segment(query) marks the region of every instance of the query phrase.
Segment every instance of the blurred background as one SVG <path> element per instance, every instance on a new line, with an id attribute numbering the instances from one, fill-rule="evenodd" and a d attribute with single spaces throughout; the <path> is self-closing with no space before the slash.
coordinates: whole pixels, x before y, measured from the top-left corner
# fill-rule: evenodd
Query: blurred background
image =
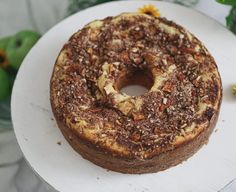
<path id="1" fill-rule="evenodd" d="M 10 104 L 11 90 L 13 86 L 15 77 L 23 59 L 30 49 L 38 40 L 45 33 L 56 24 L 65 18 L 85 8 L 109 1 L 109 0 L 28 0 L 0 0 L 0 81 L 0 192 L 53 192 L 54 190 L 40 179 L 31 169 L 25 160 L 17 143 L 13 130 L 11 120 Z M 176 3 L 195 9 L 215 19 L 234 33 L 236 33 L 236 0 L 168 0 L 169 2 Z M 225 192 L 236 191 L 236 184 L 233 183 L 220 190 Z"/>

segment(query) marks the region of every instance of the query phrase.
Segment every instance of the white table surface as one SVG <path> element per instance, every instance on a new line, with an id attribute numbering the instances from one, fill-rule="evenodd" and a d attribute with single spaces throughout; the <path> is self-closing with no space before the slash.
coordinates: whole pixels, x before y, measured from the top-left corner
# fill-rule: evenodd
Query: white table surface
<path id="1" fill-rule="evenodd" d="M 0 0 L 0 21 L 1 25 L 0 32 L 0 37 L 13 34 L 22 29 L 31 29 L 39 31 L 43 33 L 65 17 L 68 4 L 68 0 L 42 0 L 38 1 L 34 0 Z M 0 192 L 55 192 L 52 188 L 39 179 L 37 175 L 33 172 L 24 159 L 22 154 L 16 141 L 15 136 L 12 130 L 0 133 Z M 198 4 L 193 7 L 194 9 L 198 10 L 215 19 L 224 25 L 225 25 L 225 18 L 229 11 L 230 7 L 221 5 L 212 0 L 200 0 Z M 236 192 L 236 182 L 233 181 L 225 186 L 220 192 Z"/>

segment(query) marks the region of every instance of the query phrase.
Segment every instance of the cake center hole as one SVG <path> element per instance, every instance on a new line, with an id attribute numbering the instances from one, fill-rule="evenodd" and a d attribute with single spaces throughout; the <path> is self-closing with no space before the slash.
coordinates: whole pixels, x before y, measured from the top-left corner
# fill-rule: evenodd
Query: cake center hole
<path id="1" fill-rule="evenodd" d="M 144 94 L 149 91 L 153 84 L 153 79 L 151 73 L 142 70 L 138 70 L 128 74 L 122 76 L 124 77 L 120 77 L 117 83 L 117 88 L 122 92 L 128 94 L 126 95 L 135 96 L 139 96 Z"/>

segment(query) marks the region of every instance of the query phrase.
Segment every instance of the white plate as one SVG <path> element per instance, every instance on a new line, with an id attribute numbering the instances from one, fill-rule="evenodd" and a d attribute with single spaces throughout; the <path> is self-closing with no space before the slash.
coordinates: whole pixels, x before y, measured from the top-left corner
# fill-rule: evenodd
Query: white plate
<path id="1" fill-rule="evenodd" d="M 15 133 L 20 146 L 26 158 L 34 170 L 47 182 L 59 191 L 68 192 L 73 192 L 77 191 L 90 192 L 99 191 L 104 192 L 109 191 L 118 192 L 122 191 L 131 192 L 145 192 L 150 191 L 173 192 L 216 192 L 229 182 L 236 177 L 236 128 L 236 98 L 233 97 L 230 88 L 231 84 L 236 81 L 236 37 L 217 22 L 200 13 L 178 5 L 155 1 L 151 2 L 159 8 L 162 15 L 182 25 L 195 34 L 206 46 L 214 56 L 219 67 L 223 82 L 224 90 L 224 97 L 219 120 L 216 128 L 218 131 L 213 133 L 207 146 L 204 146 L 198 153 L 182 164 L 164 171 L 155 174 L 135 175 L 122 174 L 106 170 L 95 165 L 84 159 L 71 148 L 62 135 L 57 126 L 53 118 L 49 100 L 49 82 L 55 60 L 61 48 L 71 35 L 90 21 L 126 12 L 136 11 L 140 6 L 150 3 L 146 1 L 119 1 L 100 5 L 78 13 L 66 19 L 54 27 L 44 35 L 27 56 L 18 74 L 13 91 L 12 104 L 12 118 L 14 125 Z M 56 144 L 60 141 L 61 145 Z"/>

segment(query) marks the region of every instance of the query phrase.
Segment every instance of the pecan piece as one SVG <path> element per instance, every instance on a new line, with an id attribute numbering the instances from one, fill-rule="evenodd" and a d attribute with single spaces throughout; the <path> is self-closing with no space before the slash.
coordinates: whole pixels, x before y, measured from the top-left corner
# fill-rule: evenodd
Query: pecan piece
<path id="1" fill-rule="evenodd" d="M 185 75 L 181 73 L 179 74 L 178 74 L 177 78 L 179 81 L 183 81 L 185 77 Z"/>
<path id="2" fill-rule="evenodd" d="M 152 55 L 154 54 L 148 53 L 144 55 L 144 58 L 147 63 L 147 64 L 151 65 L 155 65 L 154 64 L 156 61 L 156 56 Z"/>
<path id="3" fill-rule="evenodd" d="M 135 113 L 132 113 L 133 119 L 136 121 L 143 120 L 145 118 L 144 115 Z"/>
<path id="4" fill-rule="evenodd" d="M 127 63 L 130 59 L 129 58 L 129 54 L 125 51 L 123 51 L 120 56 L 121 56 L 121 60 L 125 63 Z"/>
<path id="5" fill-rule="evenodd" d="M 162 90 L 166 92 L 171 93 L 173 90 L 173 86 L 171 82 L 167 81 L 163 87 Z"/>
<path id="6" fill-rule="evenodd" d="M 159 109 L 160 111 L 164 111 L 167 107 L 167 105 L 164 105 L 164 104 L 160 106 Z"/>
<path id="7" fill-rule="evenodd" d="M 156 134 L 160 134 L 161 132 L 159 128 L 155 127 L 153 130 L 153 133 Z"/>
<path id="8" fill-rule="evenodd" d="M 101 108 L 93 108 L 89 110 L 92 112 L 98 112 L 102 110 Z"/>
<path id="9" fill-rule="evenodd" d="M 138 142 L 139 141 L 141 137 L 140 133 L 136 132 L 135 132 L 131 135 L 131 139 L 136 142 Z"/>

